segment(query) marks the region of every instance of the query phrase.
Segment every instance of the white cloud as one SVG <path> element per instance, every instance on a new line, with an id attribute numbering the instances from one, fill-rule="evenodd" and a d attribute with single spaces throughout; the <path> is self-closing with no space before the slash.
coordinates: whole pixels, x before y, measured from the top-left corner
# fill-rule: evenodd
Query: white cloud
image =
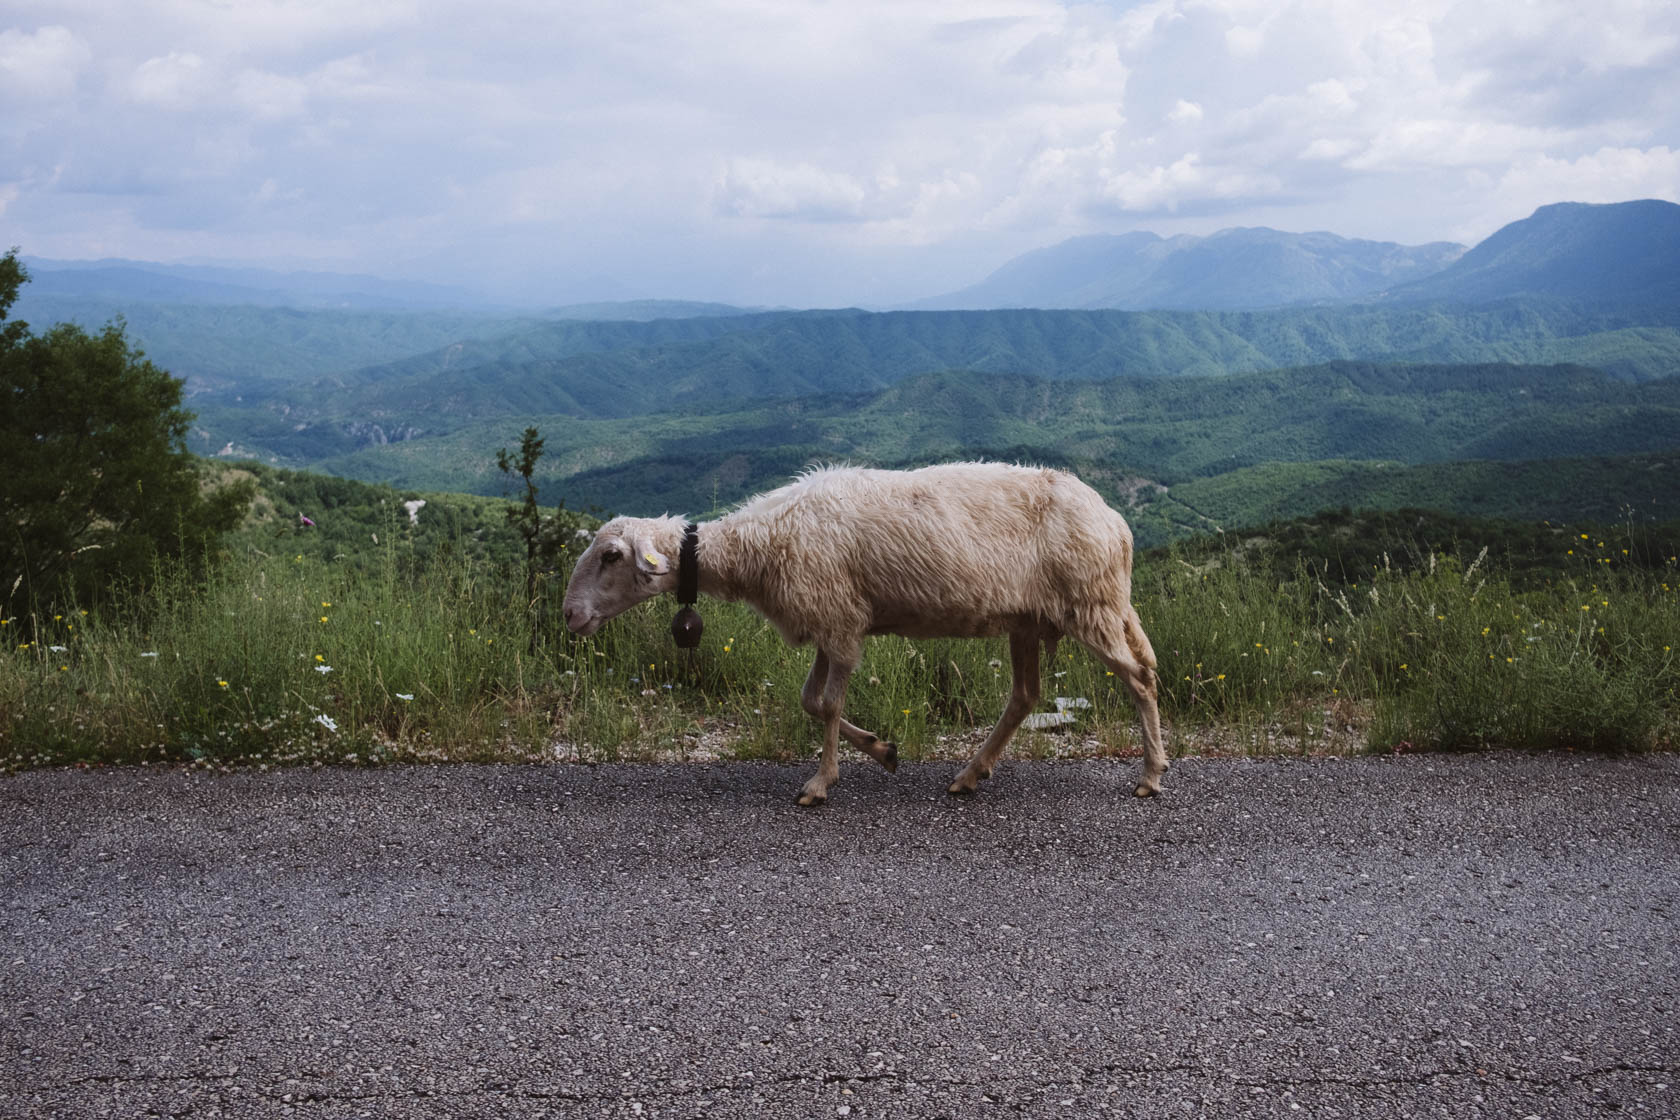
<path id="1" fill-rule="evenodd" d="M 808 163 L 782 164 L 766 159 L 732 159 L 719 178 L 714 195 L 714 209 L 721 215 L 744 218 L 792 219 L 804 221 L 856 221 L 864 218 L 868 193 L 858 180 L 847 174 L 822 169 Z"/>
<path id="2" fill-rule="evenodd" d="M 233 84 L 233 93 L 237 102 L 260 120 L 276 121 L 302 116 L 308 99 L 309 87 L 302 79 L 259 70 L 247 70 L 236 77 Z"/>
<path id="3" fill-rule="evenodd" d="M 31 32 L 13 28 L 0 31 L 0 88 L 9 96 L 28 102 L 59 100 L 75 94 L 80 75 L 91 59 L 91 52 L 86 42 L 72 30 L 62 25 L 48 25 Z"/>
<path id="4" fill-rule="evenodd" d="M 1177 123 L 1191 123 L 1200 122 L 1204 116 L 1204 111 L 1200 105 L 1191 101 L 1179 99 L 1168 114 L 1168 119 Z"/>
<path id="5" fill-rule="evenodd" d="M 1534 154 L 1513 164 L 1499 177 L 1497 194 L 1501 201 L 1530 209 L 1555 201 L 1604 203 L 1643 198 L 1659 198 L 1680 203 L 1680 150 L 1660 146 L 1645 150 L 1634 148 L 1604 148 L 1572 160 Z"/>
<path id="6" fill-rule="evenodd" d="M 171 52 L 167 55 L 148 59 L 136 69 L 130 82 L 130 90 L 135 100 L 144 104 L 172 110 L 183 110 L 199 105 L 209 90 L 209 75 L 205 60 L 194 52 Z"/>
<path id="7" fill-rule="evenodd" d="M 519 269 L 614 271 L 645 291 L 774 302 L 894 300 L 973 280 L 948 272 L 1081 233 L 1143 227 L 1170 234 L 1252 223 L 1422 241 L 1516 217 L 1557 198 L 1664 193 L 1680 143 L 1680 4 L 1620 0 L 1153 0 L 1128 7 L 1049 0 L 781 0 L 567 0 L 239 0 L 31 0 L 38 25 L 0 31 L 0 167 L 15 192 L 5 211 L 9 236 L 35 254 L 259 257 L 285 248 L 372 269 L 419 259 L 444 272 L 473 267 L 530 290 Z"/>

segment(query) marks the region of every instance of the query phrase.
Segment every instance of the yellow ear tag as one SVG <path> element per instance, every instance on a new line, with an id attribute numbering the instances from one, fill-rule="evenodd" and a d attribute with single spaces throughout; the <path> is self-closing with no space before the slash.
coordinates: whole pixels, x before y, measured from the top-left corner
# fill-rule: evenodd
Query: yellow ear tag
<path id="1" fill-rule="evenodd" d="M 651 553 L 648 553 L 644 555 L 647 562 L 650 566 L 657 566 L 658 561 L 655 555 Z"/>

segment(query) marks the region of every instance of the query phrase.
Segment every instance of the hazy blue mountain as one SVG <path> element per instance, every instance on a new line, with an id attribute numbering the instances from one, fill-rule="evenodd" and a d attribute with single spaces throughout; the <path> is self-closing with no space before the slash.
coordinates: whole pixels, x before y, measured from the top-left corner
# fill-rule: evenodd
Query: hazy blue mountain
<path id="1" fill-rule="evenodd" d="M 1659 199 L 1601 205 L 1562 203 L 1542 207 L 1529 218 L 1506 225 L 1437 274 L 1396 287 L 1389 295 L 1393 299 L 1474 302 L 1539 297 L 1615 305 L 1680 303 L 1680 206 Z"/>
<path id="2" fill-rule="evenodd" d="M 1386 289 L 1440 270 L 1462 255 L 1464 247 L 1443 241 L 1420 246 L 1350 239 L 1323 232 L 1295 234 L 1264 228 L 1235 228 L 1204 237 L 1183 235 L 1167 239 L 1146 232 L 1077 238 L 1015 258 L 975 287 L 917 303 L 915 309 L 1072 308 L 1223 310 L 1262 309 L 1298 304 L 1367 299 Z"/>
<path id="3" fill-rule="evenodd" d="M 745 308 L 728 304 L 698 301 L 648 299 L 641 300 L 597 302 L 567 305 L 542 312 L 545 318 L 602 322 L 649 322 L 663 320 L 708 318 L 723 318 L 762 313 L 765 308 Z"/>
<path id="4" fill-rule="evenodd" d="M 23 291 L 24 298 L 69 298 L 120 304 L 151 303 L 368 310 L 477 308 L 491 307 L 491 300 L 469 288 L 337 273 L 168 264 L 115 259 L 92 261 L 65 261 L 24 257 L 32 279 Z"/>

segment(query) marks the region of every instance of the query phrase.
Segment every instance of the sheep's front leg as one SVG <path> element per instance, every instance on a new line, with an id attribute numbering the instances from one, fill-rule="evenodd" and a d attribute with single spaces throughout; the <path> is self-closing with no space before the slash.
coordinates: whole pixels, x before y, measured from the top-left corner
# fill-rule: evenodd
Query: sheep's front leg
<path id="1" fill-rule="evenodd" d="M 969 795 L 975 792 L 979 781 L 990 777 L 996 762 L 1020 724 L 1038 702 L 1040 694 L 1039 636 L 1034 630 L 1010 633 L 1010 647 L 1013 681 L 1011 696 L 994 730 L 974 757 L 948 788 L 948 793 L 955 795 Z"/>
<path id="2" fill-rule="evenodd" d="M 1144 742 L 1144 762 L 1142 778 L 1133 791 L 1137 797 L 1151 797 L 1161 792 L 1161 776 L 1169 769 L 1158 706 L 1158 678 L 1156 657 L 1135 610 L 1128 607 L 1123 614 L 1094 629 L 1090 635 L 1080 635 L 1079 639 L 1121 679 L 1131 694 L 1141 722 Z"/>
<path id="3" fill-rule="evenodd" d="M 839 734 L 857 749 L 879 763 L 890 772 L 896 772 L 898 765 L 898 750 L 895 744 L 881 740 L 876 734 L 851 723 L 842 716 L 838 726 Z M 828 679 L 829 663 L 828 656 L 819 649 L 802 691 L 801 698 L 803 709 L 818 721 L 823 721 L 822 699 Z"/>
<path id="4" fill-rule="evenodd" d="M 805 807 L 820 805 L 826 801 L 828 788 L 838 777 L 837 753 L 843 707 L 849 679 L 856 666 L 855 657 L 849 661 L 828 655 L 820 649 L 802 695 L 805 709 L 823 724 L 823 743 L 818 773 L 805 783 L 798 799 L 798 804 Z"/>

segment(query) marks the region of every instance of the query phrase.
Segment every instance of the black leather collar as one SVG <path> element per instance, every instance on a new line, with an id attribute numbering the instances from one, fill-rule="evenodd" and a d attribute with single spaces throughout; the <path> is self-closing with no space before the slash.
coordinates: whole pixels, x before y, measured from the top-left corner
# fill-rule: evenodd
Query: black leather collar
<path id="1" fill-rule="evenodd" d="M 699 577 L 697 551 L 698 538 L 697 525 L 693 523 L 686 523 L 678 563 L 678 578 L 677 599 L 680 604 L 691 605 L 697 602 Z"/>

